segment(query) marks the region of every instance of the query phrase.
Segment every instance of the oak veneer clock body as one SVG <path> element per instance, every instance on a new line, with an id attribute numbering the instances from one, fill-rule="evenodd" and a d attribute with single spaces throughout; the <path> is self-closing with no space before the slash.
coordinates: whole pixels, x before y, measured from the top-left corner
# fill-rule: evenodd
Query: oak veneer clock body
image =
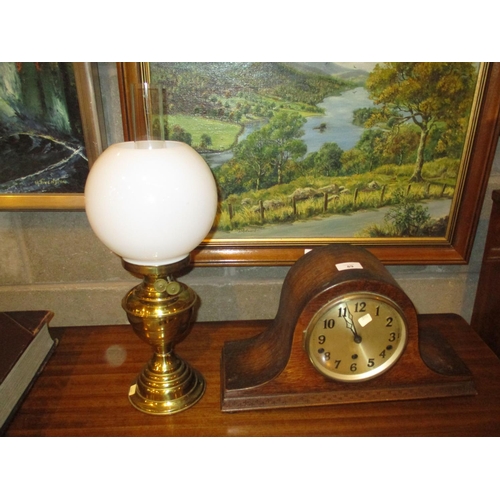
<path id="1" fill-rule="evenodd" d="M 271 326 L 254 338 L 225 343 L 222 355 L 221 406 L 224 411 L 233 411 L 282 407 L 309 406 L 374 401 L 425 398 L 475 393 L 474 384 L 466 367 L 438 334 L 420 336 L 416 309 L 410 299 L 379 260 L 365 249 L 351 245 L 336 244 L 316 248 L 304 256 L 291 268 L 284 282 L 278 312 Z M 318 338 L 323 334 L 330 350 L 321 352 Z M 383 305 L 385 321 L 376 321 L 377 308 Z M 329 335 L 329 320 L 335 319 L 339 320 L 330 325 L 337 335 Z M 330 363 L 324 356 L 334 353 L 334 360 Z M 370 312 L 360 310 L 370 304 Z M 366 335 L 357 333 L 366 327 Z M 340 366 L 347 367 L 347 371 L 340 371 Z M 368 355 L 362 353 L 365 346 Z M 346 313 L 348 322 L 342 317 Z"/>

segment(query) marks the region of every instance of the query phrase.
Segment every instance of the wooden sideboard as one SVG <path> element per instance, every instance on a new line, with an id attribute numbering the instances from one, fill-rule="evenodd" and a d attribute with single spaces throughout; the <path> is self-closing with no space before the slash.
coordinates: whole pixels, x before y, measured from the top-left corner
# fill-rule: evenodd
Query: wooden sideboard
<path id="1" fill-rule="evenodd" d="M 495 190 L 492 194 L 493 203 L 487 236 L 474 307 L 471 322 L 472 326 L 479 334 L 490 348 L 500 357 L 500 190 Z"/>
<path id="2" fill-rule="evenodd" d="M 139 412 L 129 404 L 127 395 L 131 382 L 150 356 L 150 347 L 136 337 L 130 326 L 72 327 L 51 329 L 61 340 L 57 349 L 7 429 L 6 436 L 466 436 L 500 436 L 500 361 L 465 321 L 455 314 L 423 315 L 418 319 L 439 329 L 471 371 L 478 395 L 393 402 L 345 404 L 332 406 L 223 413 L 220 409 L 220 355 L 224 341 L 244 338 L 258 334 L 268 325 L 268 321 L 197 323 L 188 338 L 178 346 L 177 352 L 205 375 L 207 390 L 202 400 L 189 410 L 170 416 L 154 416 Z"/>

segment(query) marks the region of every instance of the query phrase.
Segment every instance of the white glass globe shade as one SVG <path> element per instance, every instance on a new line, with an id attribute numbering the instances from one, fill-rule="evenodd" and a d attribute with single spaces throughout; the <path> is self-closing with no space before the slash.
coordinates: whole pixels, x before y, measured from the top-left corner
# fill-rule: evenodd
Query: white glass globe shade
<path id="1" fill-rule="evenodd" d="M 100 155 L 90 170 L 85 187 L 85 208 L 90 225 L 97 236 L 105 245 L 124 260 L 136 265 L 166 265 L 182 260 L 201 243 L 211 229 L 217 211 L 217 190 L 213 174 L 203 158 L 192 148 L 184 143 L 172 141 L 139 141 L 113 144 Z"/>

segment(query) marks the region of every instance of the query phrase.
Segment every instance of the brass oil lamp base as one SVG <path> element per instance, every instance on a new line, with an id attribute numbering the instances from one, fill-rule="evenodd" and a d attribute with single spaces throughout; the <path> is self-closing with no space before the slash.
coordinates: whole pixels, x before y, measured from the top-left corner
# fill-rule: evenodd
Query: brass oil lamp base
<path id="1" fill-rule="evenodd" d="M 201 374 L 194 369 L 174 352 L 174 346 L 180 342 L 187 336 L 194 313 L 194 307 L 198 297 L 193 290 L 184 284 L 174 280 L 172 275 L 190 263 L 188 257 L 183 260 L 169 265 L 155 266 L 136 265 L 122 260 L 123 267 L 135 276 L 143 279 L 142 283 L 130 290 L 123 300 L 122 305 L 135 332 L 143 340 L 153 347 L 153 355 L 130 388 L 129 401 L 137 409 L 148 414 L 163 415 L 173 414 L 189 408 L 200 400 L 205 390 L 205 381 Z"/>

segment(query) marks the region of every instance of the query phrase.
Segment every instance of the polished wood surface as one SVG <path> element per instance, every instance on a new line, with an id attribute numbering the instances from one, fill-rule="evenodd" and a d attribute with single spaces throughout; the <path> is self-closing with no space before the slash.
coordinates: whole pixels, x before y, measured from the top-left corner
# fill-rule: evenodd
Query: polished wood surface
<path id="1" fill-rule="evenodd" d="M 397 402 L 365 403 L 319 407 L 222 413 L 220 409 L 220 355 L 224 341 L 255 336 L 270 325 L 269 321 L 197 323 L 189 337 L 177 347 L 177 352 L 203 373 L 207 381 L 207 390 L 202 400 L 190 410 L 170 416 L 153 416 L 136 411 L 128 401 L 127 394 L 133 379 L 151 355 L 149 346 L 139 340 L 129 326 L 81 327 L 53 328 L 53 332 L 61 338 L 59 346 L 5 434 L 11 436 L 333 436 L 406 436 L 465 435 L 500 436 L 500 361 L 463 319 L 455 315 L 427 315 L 420 317 L 442 333 L 471 370 L 478 395 Z"/>
<path id="2" fill-rule="evenodd" d="M 493 203 L 491 213 L 482 264 L 473 312 L 471 320 L 471 324 L 492 350 L 500 357 L 500 317 L 499 313 L 500 303 L 500 288 L 499 284 L 500 276 L 500 190 L 495 190 L 492 194 Z"/>

